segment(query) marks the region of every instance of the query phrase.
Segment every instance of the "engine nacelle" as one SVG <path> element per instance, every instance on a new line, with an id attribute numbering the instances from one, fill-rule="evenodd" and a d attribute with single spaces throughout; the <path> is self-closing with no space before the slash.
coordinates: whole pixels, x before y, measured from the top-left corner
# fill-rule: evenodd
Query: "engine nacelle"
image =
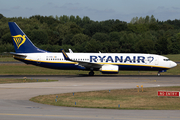
<path id="1" fill-rule="evenodd" d="M 116 65 L 103 65 L 100 70 L 103 74 L 117 74 L 119 71 L 119 67 Z"/>

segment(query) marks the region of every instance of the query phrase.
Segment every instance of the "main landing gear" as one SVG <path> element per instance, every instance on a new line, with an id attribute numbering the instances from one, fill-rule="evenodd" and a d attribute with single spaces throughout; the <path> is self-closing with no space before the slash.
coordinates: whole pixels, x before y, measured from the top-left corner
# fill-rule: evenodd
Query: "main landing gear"
<path id="1" fill-rule="evenodd" d="M 161 74 L 160 70 L 157 74 L 157 76 L 160 76 L 161 75 L 160 72 Z"/>
<path id="2" fill-rule="evenodd" d="M 92 71 L 90 71 L 89 74 L 89 76 L 94 76 L 94 72 Z"/>

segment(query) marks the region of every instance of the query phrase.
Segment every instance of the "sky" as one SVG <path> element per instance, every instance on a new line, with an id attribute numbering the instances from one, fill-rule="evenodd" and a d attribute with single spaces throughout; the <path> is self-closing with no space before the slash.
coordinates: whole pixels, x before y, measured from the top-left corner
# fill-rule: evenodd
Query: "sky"
<path id="1" fill-rule="evenodd" d="M 3 16 L 8 17 L 24 17 L 28 18 L 31 16 L 36 15 L 49 16 L 51 15 L 55 17 L 57 15 L 58 17 L 64 15 L 71 16 L 69 15 L 79 16 L 82 18 L 87 15 L 91 20 L 98 21 L 102 21 L 112 19 L 118 19 L 122 21 L 130 22 L 133 17 L 143 17 L 154 15 L 154 17 L 160 21 L 162 21 L 180 19 L 180 0 L 0 0 L 0 14 L 3 14 Z"/>

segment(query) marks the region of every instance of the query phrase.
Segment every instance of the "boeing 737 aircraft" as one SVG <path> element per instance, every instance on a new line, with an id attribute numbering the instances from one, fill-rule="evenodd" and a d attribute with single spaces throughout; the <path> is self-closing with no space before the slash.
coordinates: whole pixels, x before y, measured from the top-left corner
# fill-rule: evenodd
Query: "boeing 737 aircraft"
<path id="1" fill-rule="evenodd" d="M 100 72 L 105 73 L 112 74 L 117 73 L 121 70 L 128 70 L 149 71 L 158 71 L 158 75 L 160 75 L 160 72 L 164 72 L 169 69 L 175 67 L 177 64 L 166 57 L 158 55 L 153 54 L 121 53 L 100 53 L 102 52 L 96 53 L 75 53 L 71 50 L 70 49 L 70 53 L 64 53 L 66 52 L 62 49 L 62 53 L 58 53 L 50 52 L 43 50 L 40 49 L 35 46 L 15 22 L 9 22 L 9 26 L 11 33 L 14 46 L 15 50 L 15 54 L 14 52 L 12 53 L 14 58 L 28 64 L 32 64 L 38 66 L 55 69 L 72 70 L 85 70 L 90 71 L 89 74 L 90 76 L 94 75 L 94 71 L 102 71 Z"/>

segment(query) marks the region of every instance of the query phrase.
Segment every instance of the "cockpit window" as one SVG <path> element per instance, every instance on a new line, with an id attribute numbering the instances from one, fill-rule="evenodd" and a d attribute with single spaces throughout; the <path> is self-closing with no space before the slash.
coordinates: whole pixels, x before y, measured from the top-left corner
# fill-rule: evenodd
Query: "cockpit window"
<path id="1" fill-rule="evenodd" d="M 170 59 L 162 59 L 165 61 L 170 61 Z"/>

